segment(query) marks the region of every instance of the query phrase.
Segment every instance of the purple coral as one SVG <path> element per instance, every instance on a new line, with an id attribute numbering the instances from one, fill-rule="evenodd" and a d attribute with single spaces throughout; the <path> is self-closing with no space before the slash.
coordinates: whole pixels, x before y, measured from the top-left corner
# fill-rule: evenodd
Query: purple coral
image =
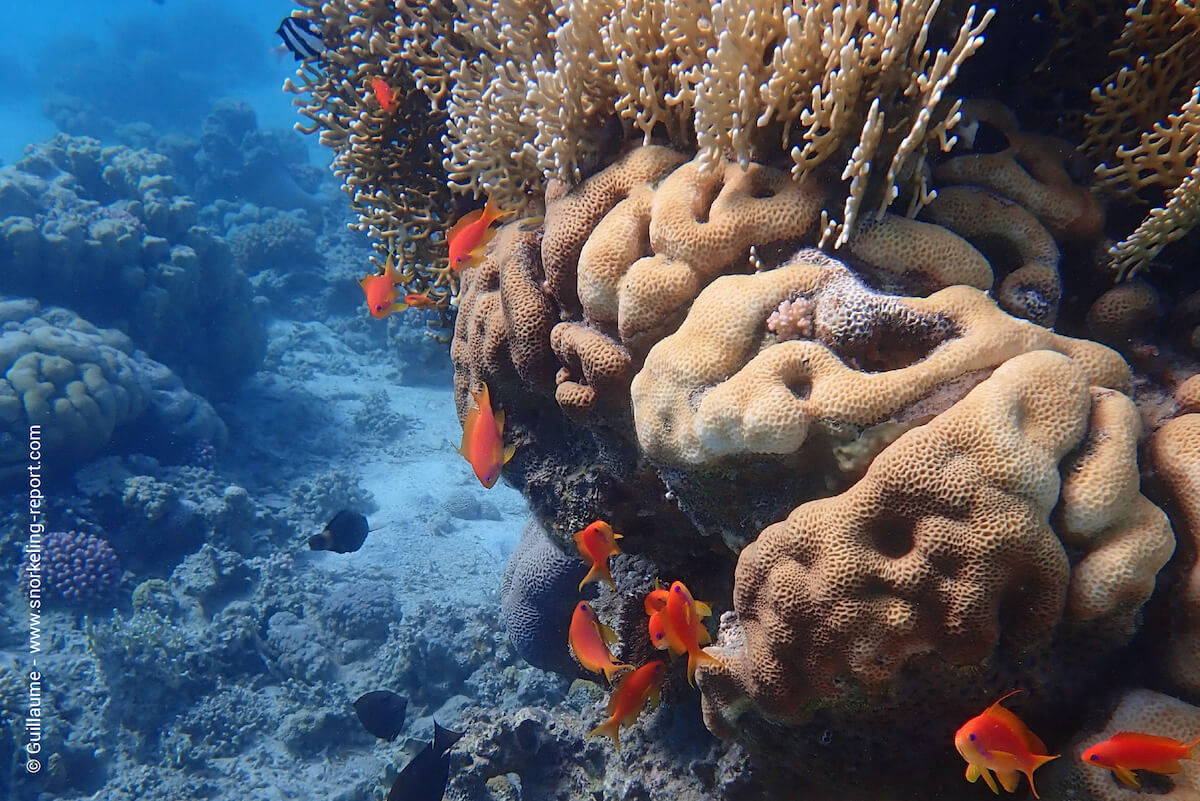
<path id="1" fill-rule="evenodd" d="M 814 304 L 807 298 L 799 297 L 782 301 L 776 310 L 772 312 L 767 321 L 767 327 L 770 332 L 774 333 L 779 341 L 811 338 L 813 333 L 813 316 Z"/>
<path id="2" fill-rule="evenodd" d="M 82 532 L 50 532 L 45 536 L 40 553 L 39 571 L 34 569 L 33 552 L 27 550 L 21 573 L 21 586 L 27 597 L 36 598 L 39 591 L 43 597 L 57 597 L 73 602 L 91 602 L 108 599 L 116 588 L 121 574 L 117 555 L 107 541 L 97 536 Z"/>

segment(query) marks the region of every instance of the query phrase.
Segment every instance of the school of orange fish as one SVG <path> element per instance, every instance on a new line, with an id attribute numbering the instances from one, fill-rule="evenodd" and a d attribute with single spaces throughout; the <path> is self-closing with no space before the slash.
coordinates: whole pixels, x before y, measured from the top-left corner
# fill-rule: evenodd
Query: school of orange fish
<path id="1" fill-rule="evenodd" d="M 1034 771 L 1061 755 L 1049 755 L 1043 742 L 1001 702 L 1021 690 L 1012 691 L 966 722 L 954 735 L 954 745 L 967 764 L 965 776 L 972 784 L 981 778 L 996 795 L 1000 787 L 1015 793 L 1023 773 L 1037 799 Z M 610 736 L 619 751 L 619 728 L 632 725 L 648 702 L 655 706 L 669 668 L 658 659 L 638 667 L 616 661 L 611 649 L 617 644 L 616 632 L 600 621 L 590 604 L 581 600 L 575 607 L 568 633 L 569 650 L 585 671 L 602 674 L 614 688 L 607 709 L 610 718 L 588 734 Z M 690 686 L 700 663 L 721 664 L 702 649 L 712 641 L 703 620 L 712 614 L 708 604 L 695 600 L 682 581 L 674 581 L 666 590 L 657 585 L 644 599 L 650 643 L 674 657 L 687 655 L 686 675 Z M 1200 737 L 1187 742 L 1144 732 L 1120 732 L 1082 752 L 1083 763 L 1108 770 L 1127 788 L 1141 787 L 1136 771 L 1164 774 L 1179 773 L 1181 760 L 1190 759 Z M 493 412 L 487 384 L 483 385 L 466 417 L 460 451 L 484 487 L 492 488 L 516 448 L 503 442 L 504 412 Z M 479 263 L 493 234 L 492 223 L 511 212 L 498 211 L 489 200 L 484 209 L 468 213 L 451 228 L 447 236 L 451 268 L 457 271 Z M 579 554 L 591 567 L 578 588 L 603 579 L 616 591 L 607 560 L 621 552 L 615 541 L 623 537 L 602 520 L 597 520 L 574 535 Z M 394 311 L 426 305 L 427 296 L 407 295 L 400 301 L 397 286 L 404 280 L 389 257 L 382 273 L 360 280 L 371 316 L 382 319 Z M 389 112 L 397 100 L 380 79 L 372 85 L 381 106 Z"/>

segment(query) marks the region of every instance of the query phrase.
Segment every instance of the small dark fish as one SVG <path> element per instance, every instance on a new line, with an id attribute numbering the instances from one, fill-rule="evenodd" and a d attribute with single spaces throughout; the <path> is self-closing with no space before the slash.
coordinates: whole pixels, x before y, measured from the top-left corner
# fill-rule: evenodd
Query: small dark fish
<path id="1" fill-rule="evenodd" d="M 377 737 L 390 741 L 397 737 L 404 725 L 407 703 L 407 699 L 387 690 L 379 690 L 365 693 L 353 703 L 358 718 L 366 730 Z"/>
<path id="2" fill-rule="evenodd" d="M 369 531 L 368 521 L 362 514 L 348 510 L 341 510 L 331 520 L 320 534 L 310 537 L 308 543 L 310 549 L 315 551 L 326 550 L 338 553 L 348 553 L 356 551 L 363 545 Z"/>
<path id="3" fill-rule="evenodd" d="M 446 752 L 464 735 L 442 728 L 434 721 L 435 731 L 434 740 L 408 762 L 396 778 L 385 801 L 441 801 L 444 796 L 449 774 L 449 756 Z"/>
<path id="4" fill-rule="evenodd" d="M 276 32 L 282 39 L 284 44 L 293 54 L 297 62 L 306 58 L 320 58 L 325 49 L 321 31 L 312 21 L 299 17 L 288 16 L 283 19 Z"/>

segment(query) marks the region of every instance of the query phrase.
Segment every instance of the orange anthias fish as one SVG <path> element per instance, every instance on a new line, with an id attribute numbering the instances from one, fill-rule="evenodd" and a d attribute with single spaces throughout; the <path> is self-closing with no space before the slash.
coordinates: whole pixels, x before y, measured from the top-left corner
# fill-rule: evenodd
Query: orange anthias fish
<path id="1" fill-rule="evenodd" d="M 1060 755 L 1045 755 L 1045 745 L 1015 714 L 1000 705 L 1002 701 L 1021 690 L 1016 690 L 1001 697 L 983 712 L 963 725 L 955 735 L 955 747 L 968 763 L 965 775 L 968 781 L 975 782 L 982 776 L 991 790 L 998 794 L 997 779 L 1007 792 L 1015 792 L 1019 782 L 1019 773 L 1024 773 L 1028 778 L 1035 798 L 1040 798 L 1033 783 L 1033 773 L 1037 768 Z"/>
<path id="2" fill-rule="evenodd" d="M 395 269 L 393 258 L 389 255 L 380 274 L 369 274 L 358 282 L 365 293 L 370 314 L 377 319 L 384 319 L 395 311 L 403 311 L 407 306 L 398 300 L 399 292 L 396 287 L 405 280 L 403 275 Z"/>
<path id="3" fill-rule="evenodd" d="M 485 488 L 491 488 L 498 480 L 502 466 L 510 460 L 515 450 L 515 445 L 503 445 L 504 411 L 493 413 L 487 384 L 483 383 L 481 392 L 472 394 L 475 404 L 468 412 L 464 425 L 462 442 L 458 450 L 471 465 L 476 475 Z"/>
<path id="4" fill-rule="evenodd" d="M 370 80 L 371 87 L 376 99 L 384 111 L 390 113 L 397 107 L 397 94 L 383 78 L 376 76 Z"/>
<path id="5" fill-rule="evenodd" d="M 457 221 L 447 233 L 450 267 L 456 272 L 479 263 L 485 252 L 485 245 L 495 236 L 495 231 L 490 228 L 493 222 L 512 213 L 511 211 L 501 211 L 496 208 L 490 196 L 484 208 L 469 212 Z"/>
<path id="6" fill-rule="evenodd" d="M 1094 745 L 1083 751 L 1082 762 L 1111 770 L 1123 784 L 1132 788 L 1140 787 L 1140 783 L 1133 770 L 1144 770 L 1155 773 L 1168 774 L 1178 773 L 1181 769 L 1180 760 L 1191 758 L 1193 749 L 1200 745 L 1200 737 L 1187 743 L 1167 737 L 1136 732 L 1119 732 L 1107 740 Z"/>
<path id="7" fill-rule="evenodd" d="M 586 601 L 581 601 L 576 606 L 569 629 L 569 645 L 573 654 L 582 667 L 590 672 L 603 673 L 611 684 L 615 675 L 620 671 L 632 669 L 632 665 L 615 662 L 610 649 L 617 641 L 617 636 L 611 628 L 600 622 L 595 612 Z"/>
<path id="8" fill-rule="evenodd" d="M 415 294 L 411 293 L 405 295 L 404 302 L 406 308 L 431 308 L 437 305 L 437 301 L 432 298 L 426 293 Z"/>
<path id="9" fill-rule="evenodd" d="M 659 649 L 668 649 L 672 655 L 688 654 L 687 676 L 689 684 L 694 685 L 695 669 L 702 663 L 721 665 L 720 661 L 702 650 L 702 646 L 710 644 L 711 638 L 702 620 L 711 615 L 711 609 L 706 603 L 695 600 L 686 586 L 681 581 L 674 581 L 668 590 L 656 589 L 647 595 L 644 606 L 650 617 L 648 628 L 652 643 Z"/>
<path id="10" fill-rule="evenodd" d="M 623 536 L 613 531 L 610 525 L 602 520 L 597 520 L 573 535 L 581 557 L 592 564 L 590 569 L 578 586 L 580 590 L 587 584 L 593 581 L 606 580 L 615 591 L 616 587 L 608 567 L 608 558 L 621 552 L 615 541 Z"/>
<path id="11" fill-rule="evenodd" d="M 610 737 L 620 752 L 619 730 L 622 725 L 628 726 L 635 722 L 647 701 L 656 705 L 658 701 L 659 691 L 667 673 L 667 667 L 663 662 L 655 660 L 621 677 L 610 698 L 607 710 L 610 716 L 606 722 L 589 733 L 588 737 L 600 734 Z"/>

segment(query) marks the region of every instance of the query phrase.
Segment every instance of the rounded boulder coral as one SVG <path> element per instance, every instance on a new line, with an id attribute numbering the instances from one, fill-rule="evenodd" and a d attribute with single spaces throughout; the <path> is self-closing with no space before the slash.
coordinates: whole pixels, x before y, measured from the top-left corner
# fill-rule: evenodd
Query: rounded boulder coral
<path id="1" fill-rule="evenodd" d="M 37 598 L 59 598 L 73 604 L 88 604 L 111 600 L 120 580 L 121 571 L 116 553 L 105 539 L 82 531 L 50 532 L 45 537 L 40 551 L 28 549 L 21 569 L 21 585 L 25 593 L 31 600 Z"/>

